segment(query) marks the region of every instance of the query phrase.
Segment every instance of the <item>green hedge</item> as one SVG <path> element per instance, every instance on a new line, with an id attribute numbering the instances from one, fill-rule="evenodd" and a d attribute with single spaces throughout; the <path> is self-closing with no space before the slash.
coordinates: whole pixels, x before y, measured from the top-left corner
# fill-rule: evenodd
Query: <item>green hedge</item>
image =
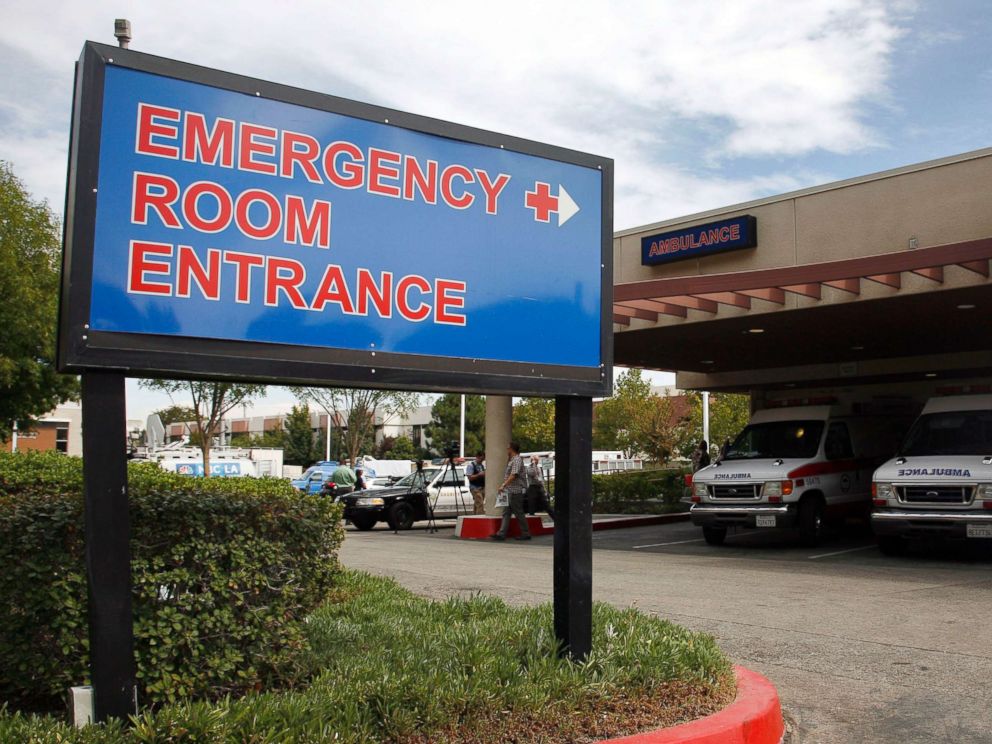
<path id="1" fill-rule="evenodd" d="M 187 696 L 208 697 L 292 683 L 308 674 L 302 619 L 326 597 L 340 569 L 336 554 L 343 538 L 339 507 L 319 498 L 299 495 L 285 480 L 192 478 L 167 473 L 151 463 L 131 463 L 129 474 L 134 631 L 141 703 L 158 703 Z M 18 707 L 47 707 L 63 697 L 67 687 L 88 682 L 87 600 L 84 557 L 81 460 L 54 453 L 0 454 L 0 685 L 0 696 Z"/>
<path id="2" fill-rule="evenodd" d="M 593 513 L 633 514 L 678 512 L 686 510 L 686 506 L 679 503 L 683 493 L 684 471 L 676 469 L 629 471 L 603 475 L 593 475 L 592 480 L 593 491 L 592 500 Z"/>
<path id="3" fill-rule="evenodd" d="M 380 742 L 441 742 L 593 741 L 598 721 L 627 717 L 627 705 L 650 700 L 649 710 L 669 698 L 683 710 L 671 723 L 711 712 L 734 698 L 733 668 L 712 638 L 631 609 L 619 609 L 597 602 L 593 607 L 593 650 L 586 662 L 576 663 L 558 657 L 551 604 L 518 608 L 484 595 L 436 601 L 416 597 L 391 580 L 345 571 L 335 597 L 312 614 L 306 627 L 316 673 L 305 687 L 213 702 L 185 701 L 142 712 L 129 730 L 117 723 L 75 730 L 53 718 L 0 713 L 0 741 L 76 744 L 161 744 L 165 742 L 283 744 L 287 742 L 335 742 L 345 744 Z M 633 734 L 637 717 L 623 732 Z"/>

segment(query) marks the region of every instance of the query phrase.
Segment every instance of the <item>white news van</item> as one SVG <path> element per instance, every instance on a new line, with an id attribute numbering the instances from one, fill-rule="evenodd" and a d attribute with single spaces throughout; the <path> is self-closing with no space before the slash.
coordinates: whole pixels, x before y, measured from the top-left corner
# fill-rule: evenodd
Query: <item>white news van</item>
<path id="1" fill-rule="evenodd" d="M 845 415 L 843 406 L 832 404 L 769 408 L 755 412 L 748 426 L 738 435 L 724 458 L 693 474 L 691 517 L 693 524 L 702 527 L 705 541 L 712 545 L 722 544 L 730 527 L 761 528 L 798 527 L 802 544 L 815 545 L 821 537 L 824 519 L 860 513 L 866 517 L 870 509 L 871 477 L 875 468 L 895 451 L 899 433 L 892 418 Z"/>
<path id="2" fill-rule="evenodd" d="M 931 398 L 907 435 L 895 458 L 885 463 L 874 473 L 871 523 L 883 553 L 896 554 L 904 550 L 907 538 L 931 536 L 958 538 L 992 538 L 992 394 Z"/>

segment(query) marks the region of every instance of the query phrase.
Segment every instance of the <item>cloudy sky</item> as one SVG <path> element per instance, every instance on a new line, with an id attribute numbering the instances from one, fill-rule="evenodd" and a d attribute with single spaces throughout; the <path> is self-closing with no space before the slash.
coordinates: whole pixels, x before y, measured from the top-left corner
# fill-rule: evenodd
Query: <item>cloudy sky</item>
<path id="1" fill-rule="evenodd" d="M 764 196 L 989 146 L 992 115 L 992 10 L 987 0 L 660 0 L 604 3 L 584 0 L 486 3 L 434 1 L 212 2 L 2 0 L 0 20 L 0 159 L 10 161 L 33 195 L 62 212 L 73 68 L 85 39 L 113 43 L 113 18 L 131 19 L 136 50 L 612 157 L 615 161 L 615 228 L 622 229 Z M 133 415 L 144 415 L 145 402 L 135 403 Z"/>

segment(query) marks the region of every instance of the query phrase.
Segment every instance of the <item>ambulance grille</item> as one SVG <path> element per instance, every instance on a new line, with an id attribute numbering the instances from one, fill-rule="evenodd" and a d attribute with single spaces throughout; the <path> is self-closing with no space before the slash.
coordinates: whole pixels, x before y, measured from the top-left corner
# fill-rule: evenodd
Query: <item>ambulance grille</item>
<path id="1" fill-rule="evenodd" d="M 898 487 L 899 500 L 905 503 L 918 504 L 969 504 L 972 500 L 972 486 L 923 486 L 906 486 Z"/>
<path id="2" fill-rule="evenodd" d="M 761 484 L 734 483 L 736 484 L 721 484 L 713 485 L 711 491 L 713 499 L 758 499 L 760 495 Z"/>

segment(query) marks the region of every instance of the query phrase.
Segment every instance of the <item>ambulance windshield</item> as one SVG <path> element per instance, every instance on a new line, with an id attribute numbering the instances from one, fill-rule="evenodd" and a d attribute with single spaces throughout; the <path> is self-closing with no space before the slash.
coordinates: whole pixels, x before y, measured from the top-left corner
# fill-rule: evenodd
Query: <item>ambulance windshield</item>
<path id="1" fill-rule="evenodd" d="M 992 455 L 992 411 L 956 411 L 929 414 L 921 416 L 914 424 L 907 435 L 900 453 L 903 456 L 948 455 Z"/>
<path id="2" fill-rule="evenodd" d="M 748 459 L 798 458 L 807 459 L 814 457 L 817 453 L 825 422 L 821 420 L 792 420 L 761 423 L 748 425 L 738 436 L 722 461 Z"/>

